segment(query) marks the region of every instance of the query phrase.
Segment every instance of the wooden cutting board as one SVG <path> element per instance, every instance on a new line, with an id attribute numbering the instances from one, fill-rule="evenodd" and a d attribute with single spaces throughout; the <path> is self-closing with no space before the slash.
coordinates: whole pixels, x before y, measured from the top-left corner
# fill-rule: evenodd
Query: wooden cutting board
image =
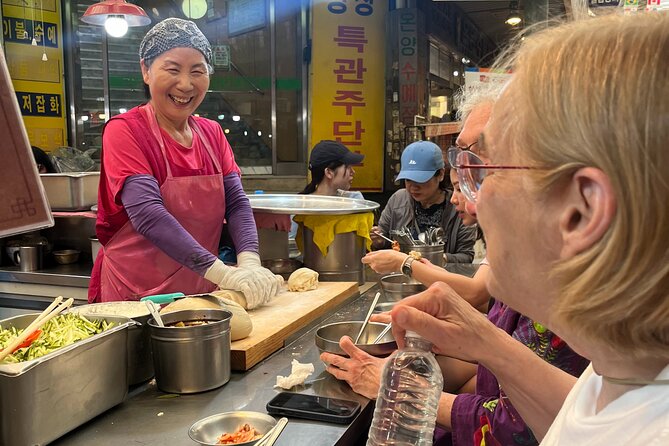
<path id="1" fill-rule="evenodd" d="M 353 296 L 358 290 L 358 282 L 320 282 L 316 290 L 301 292 L 290 292 L 285 289 L 268 304 L 249 312 L 253 325 L 253 330 L 249 337 L 231 342 L 231 361 L 232 370 L 246 371 L 273 353 L 283 347 L 286 339 L 309 323 L 322 316 L 327 314 L 340 304 Z"/>

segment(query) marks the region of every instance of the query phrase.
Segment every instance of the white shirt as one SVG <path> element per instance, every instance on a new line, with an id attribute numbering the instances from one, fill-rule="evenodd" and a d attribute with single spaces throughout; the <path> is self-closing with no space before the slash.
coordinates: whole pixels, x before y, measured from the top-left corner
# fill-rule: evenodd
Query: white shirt
<path id="1" fill-rule="evenodd" d="M 578 445 L 665 446 L 669 445 L 669 385 L 648 385 L 628 392 L 608 404 L 600 413 L 595 413 L 596 402 L 602 386 L 602 377 L 595 374 L 591 364 L 581 376 L 567 397 L 563 406 L 542 442 L 541 446 L 563 445 L 568 446 Z M 662 371 L 656 379 L 669 379 L 669 364 Z"/>

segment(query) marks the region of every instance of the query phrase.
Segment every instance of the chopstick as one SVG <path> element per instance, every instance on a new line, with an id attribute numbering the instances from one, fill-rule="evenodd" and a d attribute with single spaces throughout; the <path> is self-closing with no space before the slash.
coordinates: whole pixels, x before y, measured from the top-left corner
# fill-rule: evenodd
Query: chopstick
<path id="1" fill-rule="evenodd" d="M 357 335 L 354 341 L 354 344 L 358 345 L 357 344 L 364 330 L 368 324 L 369 320 L 380 297 L 381 293 L 377 292 L 374 298 L 367 315 L 362 325 L 360 330 Z"/>
<path id="2" fill-rule="evenodd" d="M 62 300 L 62 296 L 59 296 L 41 313 L 36 317 L 30 325 L 23 330 L 21 334 L 8 344 L 6 348 L 0 352 L 0 362 L 4 360 L 4 358 L 13 352 L 15 348 L 25 341 L 31 334 L 40 328 L 50 320 L 72 305 L 74 299 L 70 298 L 62 304 L 58 305 Z"/>
<path id="3" fill-rule="evenodd" d="M 288 422 L 288 420 L 286 417 L 282 417 L 272 429 L 266 433 L 264 437 L 259 440 L 256 444 L 256 446 L 272 446 L 278 438 Z"/>
<path id="4" fill-rule="evenodd" d="M 372 344 L 376 344 L 378 342 L 390 331 L 392 327 L 392 323 L 388 323 L 388 324 L 382 331 L 374 340 L 372 343 Z"/>
<path id="5" fill-rule="evenodd" d="M 375 234 L 379 236 L 389 242 L 393 243 L 395 241 L 387 237 L 381 233 L 379 232 L 375 232 Z"/>

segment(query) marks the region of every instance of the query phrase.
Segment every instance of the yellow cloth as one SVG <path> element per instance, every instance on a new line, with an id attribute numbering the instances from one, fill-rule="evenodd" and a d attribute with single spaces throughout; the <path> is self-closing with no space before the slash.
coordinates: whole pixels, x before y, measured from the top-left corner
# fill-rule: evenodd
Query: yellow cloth
<path id="1" fill-rule="evenodd" d="M 323 256 L 327 255 L 328 247 L 333 241 L 336 234 L 351 232 L 356 232 L 358 236 L 363 237 L 365 240 L 367 251 L 371 250 L 371 241 L 370 232 L 373 225 L 374 214 L 370 212 L 368 213 L 362 213 L 343 215 L 296 215 L 292 218 L 298 224 L 298 231 L 296 237 L 296 242 L 299 250 L 304 253 L 303 244 L 303 238 L 302 229 L 303 225 L 308 228 L 314 233 L 313 240 L 321 252 Z"/>

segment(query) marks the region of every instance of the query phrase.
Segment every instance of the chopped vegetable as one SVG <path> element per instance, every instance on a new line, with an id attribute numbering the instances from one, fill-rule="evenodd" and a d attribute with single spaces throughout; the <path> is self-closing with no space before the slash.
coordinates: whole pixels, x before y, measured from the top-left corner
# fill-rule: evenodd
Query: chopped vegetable
<path id="1" fill-rule="evenodd" d="M 15 363 L 32 360 L 79 341 L 100 333 L 112 327 L 114 323 L 109 323 L 103 319 L 92 321 L 81 315 L 70 313 L 56 316 L 45 324 L 41 329 L 36 331 L 37 336 L 32 335 L 11 354 L 4 359 L 2 363 Z M 5 329 L 0 328 L 0 350 L 5 348 L 10 342 L 21 334 L 23 330 L 12 327 Z M 31 341 L 27 341 L 34 337 Z"/>
<path id="2" fill-rule="evenodd" d="M 263 436 L 249 424 L 246 423 L 241 426 L 233 433 L 225 433 L 218 438 L 218 444 L 223 445 L 230 445 L 244 443 L 251 441 L 256 440 Z"/>
<path id="3" fill-rule="evenodd" d="M 34 340 L 35 340 L 39 337 L 42 332 L 43 331 L 38 329 L 31 334 L 20 344 L 12 351 L 12 353 L 21 348 L 26 348 L 30 346 Z"/>

